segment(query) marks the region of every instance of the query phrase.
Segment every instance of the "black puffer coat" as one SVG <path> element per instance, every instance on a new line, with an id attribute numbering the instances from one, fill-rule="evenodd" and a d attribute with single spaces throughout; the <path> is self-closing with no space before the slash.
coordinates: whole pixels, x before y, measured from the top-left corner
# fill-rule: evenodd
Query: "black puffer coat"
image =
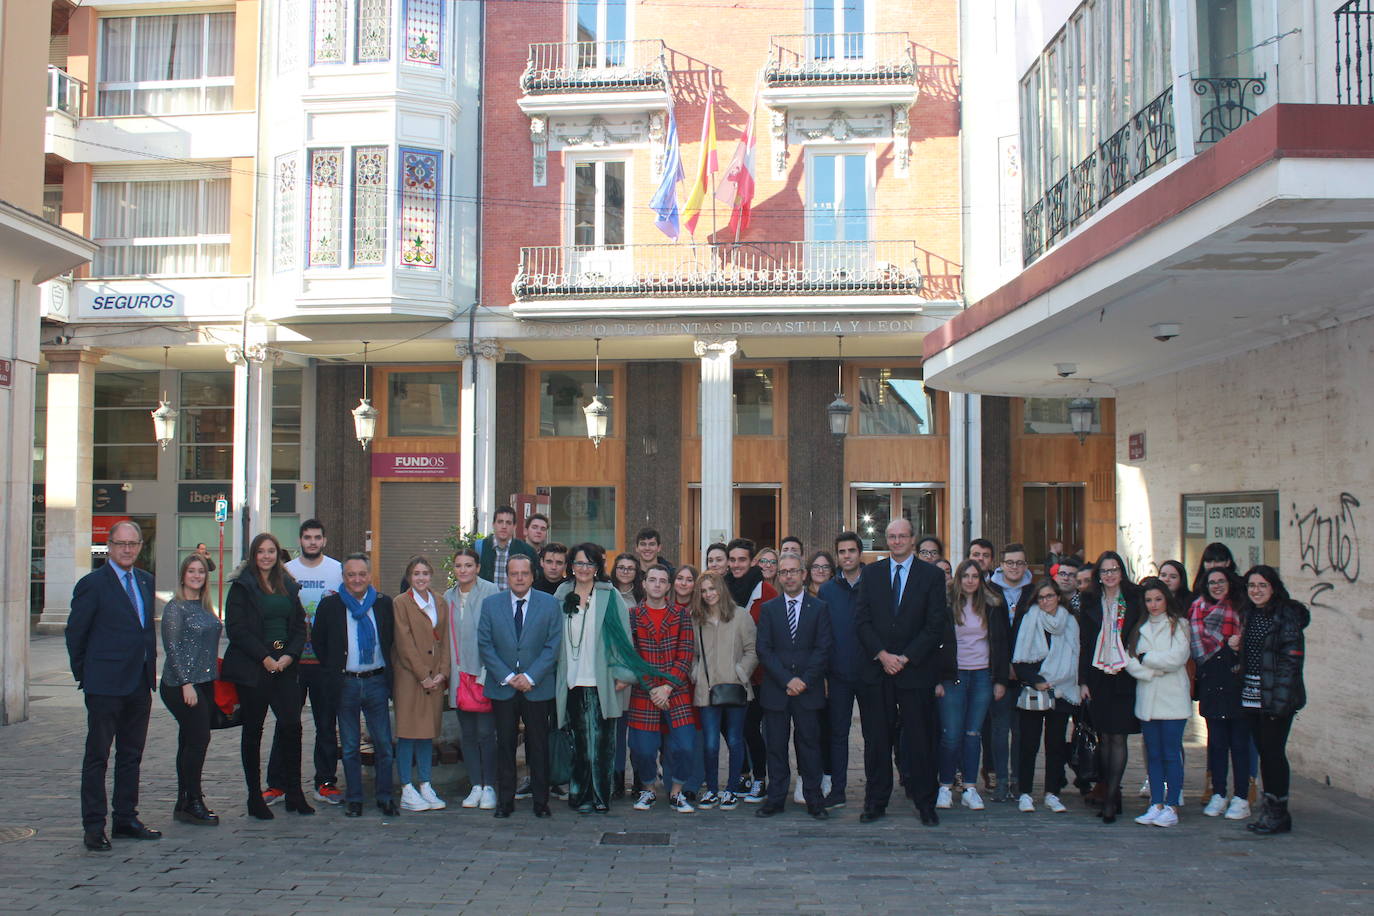
<path id="1" fill-rule="evenodd" d="M 1264 641 L 1260 677 L 1262 712 L 1276 716 L 1292 716 L 1305 705 L 1306 697 L 1303 673 L 1305 654 L 1305 640 L 1303 631 L 1311 621 L 1311 613 L 1303 604 L 1289 600 L 1271 609 L 1273 623 Z M 1259 613 L 1254 608 L 1249 613 Z"/>

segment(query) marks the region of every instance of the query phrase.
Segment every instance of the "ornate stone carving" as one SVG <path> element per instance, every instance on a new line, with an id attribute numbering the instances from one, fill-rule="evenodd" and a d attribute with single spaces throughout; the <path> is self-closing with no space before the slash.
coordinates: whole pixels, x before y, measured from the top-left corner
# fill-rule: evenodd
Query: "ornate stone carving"
<path id="1" fill-rule="evenodd" d="M 889 136 L 891 131 L 891 109 L 855 114 L 837 108 L 825 117 L 794 115 L 790 120 L 790 131 L 802 141 L 823 141 L 846 142 L 856 139 L 874 139 Z"/>
<path id="2" fill-rule="evenodd" d="M 547 119 L 541 115 L 536 115 L 530 117 L 530 135 L 533 148 L 533 186 L 542 188 L 547 182 L 548 126 Z"/>
<path id="3" fill-rule="evenodd" d="M 661 177 L 664 168 L 666 156 L 666 149 L 665 144 L 666 136 L 665 117 L 663 112 L 655 111 L 650 113 L 648 129 L 648 135 L 652 148 L 653 177 Z"/>
<path id="4" fill-rule="evenodd" d="M 495 339 L 477 339 L 470 350 L 467 341 L 460 341 L 455 344 L 455 353 L 461 359 L 467 359 L 474 351 L 478 358 L 495 361 L 501 361 L 505 355 L 505 349 Z"/>
<path id="5" fill-rule="evenodd" d="M 909 174 L 910 157 L 909 140 L 910 127 L 908 109 L 903 106 L 894 106 L 892 110 L 893 137 L 895 166 L 894 170 L 896 177 L 907 178 Z"/>
<path id="6" fill-rule="evenodd" d="M 693 347 L 695 355 L 699 357 L 711 356 L 715 357 L 721 355 L 733 357 L 738 350 L 738 342 L 735 338 L 712 337 L 694 339 Z"/>
<path id="7" fill-rule="evenodd" d="M 771 130 L 773 157 L 773 178 L 783 180 L 786 176 L 789 155 L 788 146 L 788 117 L 786 109 L 773 109 L 771 113 Z"/>

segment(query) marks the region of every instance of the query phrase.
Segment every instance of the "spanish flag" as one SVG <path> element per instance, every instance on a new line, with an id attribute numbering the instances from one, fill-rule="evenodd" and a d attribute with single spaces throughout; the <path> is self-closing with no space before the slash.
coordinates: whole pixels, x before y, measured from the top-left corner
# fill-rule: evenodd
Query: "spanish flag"
<path id="1" fill-rule="evenodd" d="M 718 170 L 717 142 L 713 111 L 713 88 L 709 92 L 702 132 L 702 147 L 695 179 L 684 207 L 683 212 L 686 228 L 694 235 L 696 225 L 698 221 L 703 201 L 707 193 L 710 176 Z"/>

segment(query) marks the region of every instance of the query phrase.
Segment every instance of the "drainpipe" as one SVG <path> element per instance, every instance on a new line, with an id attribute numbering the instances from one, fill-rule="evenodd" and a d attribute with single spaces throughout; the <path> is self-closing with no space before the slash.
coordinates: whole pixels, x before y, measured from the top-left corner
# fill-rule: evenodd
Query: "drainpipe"
<path id="1" fill-rule="evenodd" d="M 484 160 L 483 156 L 485 123 L 484 89 L 485 83 L 486 18 L 487 2 L 479 4 L 478 49 L 479 64 L 476 97 L 478 128 L 476 147 L 477 175 L 474 199 L 475 213 L 475 260 L 476 266 L 474 292 L 474 297 L 469 309 L 467 342 L 468 346 L 470 379 L 475 403 L 479 393 L 477 389 L 478 376 L 477 359 L 475 352 L 475 316 L 481 297 L 482 268 L 484 191 Z M 469 531 L 477 531 L 479 515 L 478 507 L 480 502 L 475 489 L 477 482 L 478 450 L 474 447 L 468 457 L 469 472 L 472 476 L 474 496 Z"/>

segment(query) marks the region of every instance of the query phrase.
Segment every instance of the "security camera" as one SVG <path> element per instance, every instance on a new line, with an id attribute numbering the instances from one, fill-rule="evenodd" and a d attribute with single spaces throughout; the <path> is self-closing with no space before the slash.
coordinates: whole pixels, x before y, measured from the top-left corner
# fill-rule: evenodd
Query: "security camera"
<path id="1" fill-rule="evenodd" d="M 1177 323 L 1155 323 L 1152 327 L 1154 339 L 1161 342 L 1168 341 L 1178 336 L 1181 332 L 1181 325 Z"/>
<path id="2" fill-rule="evenodd" d="M 1061 378 L 1067 378 L 1076 374 L 1078 370 L 1077 364 L 1072 363 L 1055 363 L 1056 374 Z"/>
<path id="3" fill-rule="evenodd" d="M 65 345 L 70 342 L 70 337 L 58 333 L 52 340 L 53 344 L 60 346 Z"/>

